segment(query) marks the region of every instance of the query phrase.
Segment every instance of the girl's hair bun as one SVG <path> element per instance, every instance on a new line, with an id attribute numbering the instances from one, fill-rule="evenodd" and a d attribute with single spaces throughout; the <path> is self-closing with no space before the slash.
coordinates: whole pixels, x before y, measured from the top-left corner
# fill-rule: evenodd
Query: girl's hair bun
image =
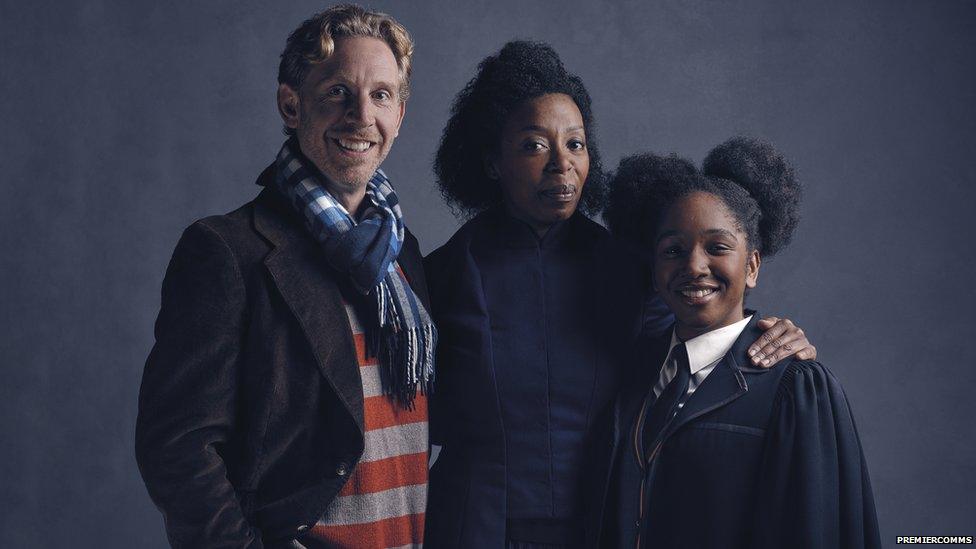
<path id="1" fill-rule="evenodd" d="M 735 137 L 714 148 L 704 160 L 702 170 L 704 175 L 728 180 L 746 189 L 757 203 L 762 214 L 759 224 L 759 236 L 761 240 L 761 251 L 765 256 L 773 255 L 789 243 L 799 221 L 799 206 L 802 190 L 795 177 L 793 169 L 780 154 L 764 141 L 743 137 Z"/>

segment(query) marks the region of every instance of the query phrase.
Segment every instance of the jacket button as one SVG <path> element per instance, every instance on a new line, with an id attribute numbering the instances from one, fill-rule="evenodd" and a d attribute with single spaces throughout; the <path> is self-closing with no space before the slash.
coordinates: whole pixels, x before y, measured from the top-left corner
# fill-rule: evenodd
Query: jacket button
<path id="1" fill-rule="evenodd" d="M 348 475 L 348 465 L 344 462 L 340 462 L 337 466 L 336 471 L 336 475 L 342 477 Z"/>
<path id="2" fill-rule="evenodd" d="M 300 535 L 304 533 L 310 529 L 311 528 L 307 525 L 302 524 L 304 525 L 297 526 L 296 533 Z"/>

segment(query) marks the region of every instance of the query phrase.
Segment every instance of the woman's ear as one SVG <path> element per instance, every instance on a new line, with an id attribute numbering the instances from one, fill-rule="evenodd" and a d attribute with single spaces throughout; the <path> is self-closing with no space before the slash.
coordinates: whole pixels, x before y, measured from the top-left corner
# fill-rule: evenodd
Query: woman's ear
<path id="1" fill-rule="evenodd" d="M 756 287 L 761 263 L 761 257 L 758 250 L 753 250 L 750 255 L 746 265 L 746 278 L 745 282 L 747 288 L 751 289 Z"/>
<path id="2" fill-rule="evenodd" d="M 499 173 L 497 168 L 495 164 L 494 158 L 490 155 L 485 155 L 483 161 L 485 173 L 489 179 L 495 180 L 499 179 Z"/>

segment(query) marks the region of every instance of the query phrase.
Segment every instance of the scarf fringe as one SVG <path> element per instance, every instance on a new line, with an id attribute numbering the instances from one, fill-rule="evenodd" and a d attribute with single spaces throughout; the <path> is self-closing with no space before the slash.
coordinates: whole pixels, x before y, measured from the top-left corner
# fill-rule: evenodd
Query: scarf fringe
<path id="1" fill-rule="evenodd" d="M 382 344 L 381 377 L 385 393 L 393 398 L 401 407 L 412 410 L 418 389 L 424 396 L 431 391 L 435 375 L 434 360 L 437 332 L 430 322 L 404 329 L 400 315 L 396 314 L 394 305 L 386 300 L 392 299 L 386 279 L 374 289 L 377 297 L 377 308 L 380 315 L 379 321 Z"/>
<path id="2" fill-rule="evenodd" d="M 381 378 L 385 392 L 402 406 L 412 409 L 418 386 L 424 395 L 431 390 L 434 374 L 434 348 L 436 344 L 437 332 L 428 313 L 395 263 L 403 242 L 405 231 L 398 198 L 386 175 L 378 169 L 367 184 L 366 197 L 368 204 L 357 222 L 328 191 L 320 177 L 320 172 L 302 155 L 296 139 L 290 138 L 282 147 L 276 160 L 277 173 L 276 185 L 305 219 L 307 227 L 322 247 L 330 264 L 340 272 L 348 274 L 352 284 L 373 307 L 366 318 L 379 322 L 364 322 L 367 338 L 367 354 L 382 359 Z"/>

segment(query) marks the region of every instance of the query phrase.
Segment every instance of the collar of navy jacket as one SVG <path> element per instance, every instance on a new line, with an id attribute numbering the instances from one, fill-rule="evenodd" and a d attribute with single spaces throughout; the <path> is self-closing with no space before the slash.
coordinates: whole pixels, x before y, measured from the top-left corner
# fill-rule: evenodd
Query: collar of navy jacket
<path id="1" fill-rule="evenodd" d="M 748 378 L 752 375 L 762 375 L 768 373 L 769 369 L 752 366 L 747 353 L 749 346 L 761 336 L 764 331 L 757 326 L 761 315 L 754 311 L 746 311 L 747 315 L 751 314 L 752 318 L 734 342 L 732 346 L 680 410 L 668 428 L 663 439 L 663 443 L 682 427 L 700 416 L 736 400 L 748 391 Z M 670 344 L 671 330 L 666 335 L 653 341 L 646 348 L 650 351 L 644 356 L 651 360 L 656 361 L 650 383 L 657 380 Z M 626 429 L 628 417 L 618 417 L 626 423 L 621 426 Z M 651 385 L 645 385 L 641 390 L 650 391 Z"/>

